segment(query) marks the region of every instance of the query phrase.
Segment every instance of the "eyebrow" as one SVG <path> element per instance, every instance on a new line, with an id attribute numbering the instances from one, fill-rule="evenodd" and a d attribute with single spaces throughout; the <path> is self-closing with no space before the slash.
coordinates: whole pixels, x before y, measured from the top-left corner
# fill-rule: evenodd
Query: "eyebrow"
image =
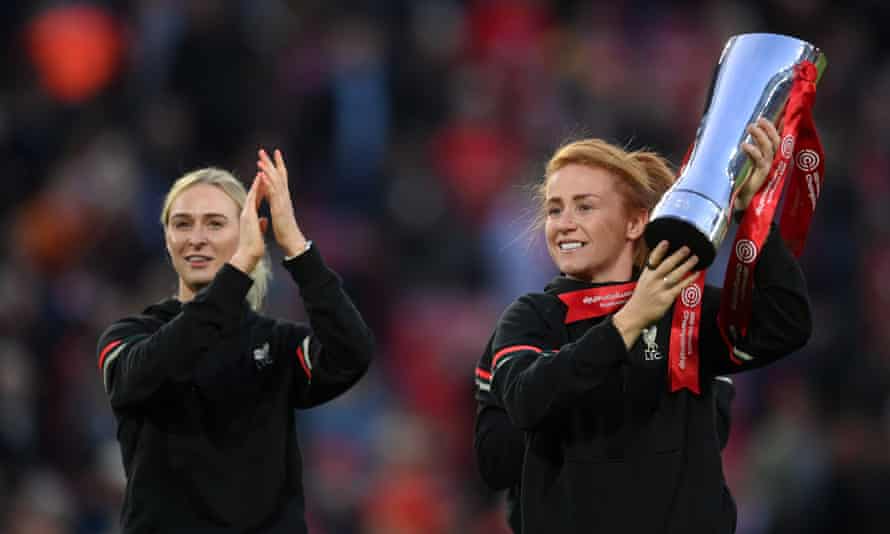
<path id="1" fill-rule="evenodd" d="M 171 220 L 178 218 L 192 218 L 196 217 L 193 214 L 185 212 L 179 212 L 171 214 L 170 219 Z M 227 219 L 229 218 L 225 215 L 220 213 L 215 213 L 211 212 L 209 213 L 202 214 L 198 216 L 201 217 L 206 218 L 219 217 Z"/>
<path id="2" fill-rule="evenodd" d="M 585 194 L 577 194 L 572 197 L 572 200 L 579 200 L 584 199 L 589 197 L 593 197 L 599 199 L 603 197 L 599 194 L 595 193 L 587 193 Z M 547 199 L 547 202 L 557 201 L 561 201 L 563 199 L 560 197 L 551 197 Z"/>

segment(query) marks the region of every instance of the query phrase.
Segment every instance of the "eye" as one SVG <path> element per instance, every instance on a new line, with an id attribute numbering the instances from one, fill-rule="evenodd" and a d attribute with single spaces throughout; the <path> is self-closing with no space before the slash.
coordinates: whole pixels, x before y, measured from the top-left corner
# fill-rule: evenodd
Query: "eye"
<path id="1" fill-rule="evenodd" d="M 546 211 L 547 216 L 549 217 L 553 217 L 557 216 L 561 213 L 561 209 L 559 207 L 555 206 L 550 206 Z"/>
<path id="2" fill-rule="evenodd" d="M 173 228 L 177 230 L 183 230 L 189 228 L 191 225 L 191 223 L 187 221 L 183 220 L 178 220 L 173 222 Z"/>
<path id="3" fill-rule="evenodd" d="M 594 205 L 587 203 L 582 203 L 577 206 L 578 211 L 582 212 L 586 212 L 590 211 L 594 209 Z"/>
<path id="4" fill-rule="evenodd" d="M 208 224 L 208 226 L 212 229 L 219 229 L 223 227 L 224 223 L 220 220 L 211 220 Z"/>

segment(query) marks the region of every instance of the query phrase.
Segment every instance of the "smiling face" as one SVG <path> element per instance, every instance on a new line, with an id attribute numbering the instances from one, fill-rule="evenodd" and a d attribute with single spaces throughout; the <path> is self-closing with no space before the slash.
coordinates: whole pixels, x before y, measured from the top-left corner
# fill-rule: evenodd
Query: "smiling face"
<path id="1" fill-rule="evenodd" d="M 174 267 L 179 276 L 179 297 L 181 301 L 190 300 L 198 290 L 210 283 L 218 271 L 235 253 L 239 240 L 239 209 L 235 201 L 220 187 L 204 183 L 198 183 L 183 190 L 171 203 L 165 227 L 165 242 Z"/>
<path id="2" fill-rule="evenodd" d="M 549 253 L 560 271 L 570 277 L 593 282 L 623 281 L 631 278 L 632 274 L 635 245 L 642 234 L 648 215 L 646 211 L 639 210 L 634 214 L 629 213 L 614 174 L 601 168 L 575 164 L 569 164 L 550 174 L 545 191 L 545 234 Z"/>

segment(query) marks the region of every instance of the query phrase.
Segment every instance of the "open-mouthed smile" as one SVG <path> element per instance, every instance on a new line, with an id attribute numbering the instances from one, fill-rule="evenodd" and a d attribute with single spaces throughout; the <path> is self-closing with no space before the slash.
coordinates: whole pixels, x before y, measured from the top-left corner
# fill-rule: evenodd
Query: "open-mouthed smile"
<path id="1" fill-rule="evenodd" d="M 204 267 L 212 261 L 211 257 L 203 255 L 189 255 L 184 257 L 190 266 L 195 267 Z"/>
<path id="2" fill-rule="evenodd" d="M 558 248 L 561 252 L 565 253 L 569 253 L 579 249 L 585 246 L 586 244 L 585 242 L 577 241 L 563 241 L 558 243 Z"/>

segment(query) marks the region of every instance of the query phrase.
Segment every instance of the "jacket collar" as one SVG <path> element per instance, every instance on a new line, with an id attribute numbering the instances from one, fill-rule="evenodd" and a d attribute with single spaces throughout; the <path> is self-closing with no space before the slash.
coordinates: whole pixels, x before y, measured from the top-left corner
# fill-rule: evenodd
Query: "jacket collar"
<path id="1" fill-rule="evenodd" d="M 634 269 L 633 277 L 628 280 L 615 281 L 595 283 L 571 278 L 562 274 L 555 277 L 549 282 L 545 288 L 546 293 L 554 295 L 558 295 L 569 292 L 588 289 L 613 286 L 621 285 L 636 281 L 639 276 L 638 270 Z"/>
<path id="2" fill-rule="evenodd" d="M 170 320 L 181 312 L 182 304 L 177 298 L 169 298 L 149 306 L 142 312 L 146 315 L 154 317 L 165 322 Z"/>
<path id="3" fill-rule="evenodd" d="M 143 314 L 156 318 L 164 322 L 170 321 L 182 311 L 183 304 L 175 297 L 172 297 L 146 307 Z M 248 315 L 254 313 L 247 300 L 243 300 L 242 306 Z"/>

